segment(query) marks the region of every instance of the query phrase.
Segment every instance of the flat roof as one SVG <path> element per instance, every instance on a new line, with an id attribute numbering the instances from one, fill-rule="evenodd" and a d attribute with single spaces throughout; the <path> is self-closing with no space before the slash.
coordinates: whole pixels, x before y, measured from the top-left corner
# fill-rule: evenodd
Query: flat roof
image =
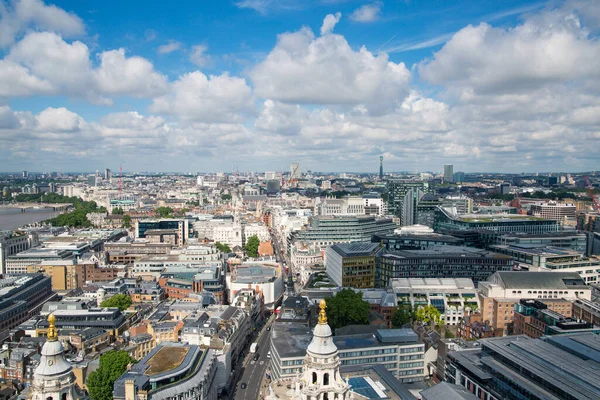
<path id="1" fill-rule="evenodd" d="M 313 334 L 311 329 L 306 325 L 300 323 L 290 322 L 278 322 L 273 325 L 271 333 L 271 342 L 274 347 L 281 358 L 302 358 L 306 356 L 307 349 L 312 339 Z"/>
<path id="2" fill-rule="evenodd" d="M 341 243 L 330 246 L 332 247 L 330 248 L 343 257 L 352 257 L 372 255 L 381 246 L 377 243 L 359 242 L 353 242 L 351 243 Z"/>
<path id="3" fill-rule="evenodd" d="M 189 347 L 162 347 L 145 362 L 149 366 L 144 372 L 145 375 L 149 376 L 156 375 L 177 368 L 184 360 L 190 349 Z"/>
<path id="4" fill-rule="evenodd" d="M 392 279 L 392 287 L 396 290 L 408 289 L 429 290 L 475 290 L 475 286 L 472 280 L 468 278 L 399 278 L 395 279 Z"/>
<path id="5" fill-rule="evenodd" d="M 425 250 L 396 250 L 388 251 L 383 255 L 398 258 L 409 258 L 432 257 L 453 257 L 476 258 L 491 258 L 513 260 L 510 256 L 503 254 L 482 249 L 462 246 L 437 245 Z"/>

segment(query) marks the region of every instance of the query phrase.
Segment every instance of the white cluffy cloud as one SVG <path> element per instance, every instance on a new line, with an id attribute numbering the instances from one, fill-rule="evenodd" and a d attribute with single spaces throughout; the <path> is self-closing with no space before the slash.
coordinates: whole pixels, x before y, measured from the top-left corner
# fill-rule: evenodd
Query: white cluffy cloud
<path id="1" fill-rule="evenodd" d="M 304 28 L 299 31 L 279 35 L 276 46 L 263 61 L 250 71 L 250 76 L 258 96 L 284 102 L 310 104 L 364 105 L 371 113 L 386 113 L 407 95 L 411 74 L 403 63 L 390 62 L 386 54 L 375 55 L 363 47 L 357 51 L 353 50 L 343 36 L 335 34 L 329 34 L 316 38 L 310 28 Z"/>
<path id="2" fill-rule="evenodd" d="M 100 65 L 96 69 L 92 66 L 89 49 L 84 43 L 77 41 L 70 43 L 63 40 L 58 34 L 49 32 L 31 32 L 12 47 L 5 59 L 0 61 L 0 96 L 8 97 L 51 94 L 83 97 L 95 103 L 107 104 L 111 102 L 104 96 L 117 95 L 127 95 L 137 97 L 150 97 L 161 94 L 167 89 L 167 80 L 165 76 L 155 71 L 151 62 L 141 57 L 126 57 L 124 49 L 105 51 L 98 54 Z"/>
<path id="3" fill-rule="evenodd" d="M 383 5 L 381 2 L 375 2 L 375 3 L 363 5 L 357 9 L 351 14 L 350 19 L 353 21 L 363 23 L 374 22 L 380 18 L 381 9 Z"/>
<path id="4" fill-rule="evenodd" d="M 251 90 L 244 79 L 230 76 L 226 72 L 218 76 L 207 76 L 198 70 L 181 76 L 170 85 L 169 93 L 154 99 L 150 108 L 152 112 L 176 115 L 185 120 L 211 122 L 239 121 L 247 114 L 252 113 L 254 109 Z"/>
<path id="5" fill-rule="evenodd" d="M 16 0 L 12 2 L 4 2 L 0 3 L 0 47 L 6 47 L 10 45 L 14 42 L 16 36 L 31 28 L 59 33 L 65 37 L 76 37 L 85 34 L 85 25 L 79 17 L 60 8 L 53 5 L 46 5 L 40 0 Z"/>
<path id="6" fill-rule="evenodd" d="M 600 42 L 590 37 L 577 15 L 570 10 L 558 9 L 532 16 L 522 24 L 512 29 L 496 28 L 484 23 L 477 26 L 470 25 L 460 30 L 429 60 L 420 64 L 419 69 L 421 77 L 430 82 L 477 93 L 512 92 L 526 92 L 548 84 L 600 78 L 600 70 L 597 66 L 600 55 Z"/>
<path id="7" fill-rule="evenodd" d="M 335 26 L 339 21 L 341 18 L 341 14 L 342 13 L 338 12 L 335 14 L 329 14 L 324 18 L 323 23 L 320 29 L 320 33 L 321 35 L 325 35 L 332 32 Z"/>

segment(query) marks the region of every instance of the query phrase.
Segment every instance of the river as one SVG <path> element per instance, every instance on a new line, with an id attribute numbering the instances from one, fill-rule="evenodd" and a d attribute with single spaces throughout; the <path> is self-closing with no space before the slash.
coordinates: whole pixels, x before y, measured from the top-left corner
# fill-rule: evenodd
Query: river
<path id="1" fill-rule="evenodd" d="M 21 227 L 25 225 L 31 224 L 55 217 L 61 213 L 58 211 L 53 211 L 46 209 L 28 209 L 24 212 L 17 208 L 4 207 L 0 207 L 0 230 L 13 230 Z"/>

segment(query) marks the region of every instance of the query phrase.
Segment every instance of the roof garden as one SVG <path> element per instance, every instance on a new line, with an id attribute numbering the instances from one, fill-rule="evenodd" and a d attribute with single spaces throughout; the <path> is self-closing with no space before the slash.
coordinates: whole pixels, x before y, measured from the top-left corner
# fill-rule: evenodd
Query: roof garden
<path id="1" fill-rule="evenodd" d="M 146 376 L 156 375 L 176 368 L 182 363 L 190 348 L 188 347 L 174 347 L 166 346 L 168 347 L 163 347 L 147 361 L 148 367 L 145 372 Z"/>

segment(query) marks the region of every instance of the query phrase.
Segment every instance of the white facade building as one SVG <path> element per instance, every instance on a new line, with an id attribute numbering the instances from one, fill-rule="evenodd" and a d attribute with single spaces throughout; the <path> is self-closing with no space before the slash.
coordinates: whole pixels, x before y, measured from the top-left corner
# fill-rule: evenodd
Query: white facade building
<path id="1" fill-rule="evenodd" d="M 261 242 L 266 242 L 270 241 L 271 237 L 268 229 L 265 225 L 257 224 L 248 224 L 244 226 L 244 244 L 246 243 L 247 239 L 255 235 L 258 237 Z"/>
<path id="2" fill-rule="evenodd" d="M 472 280 L 467 278 L 402 278 L 392 280 L 391 284 L 398 301 L 398 306 L 406 306 L 415 309 L 421 306 L 432 305 L 440 311 L 443 320 L 446 325 L 458 325 L 464 316 L 467 309 L 473 312 L 479 309 L 479 301 L 477 295 L 477 291 Z"/>

